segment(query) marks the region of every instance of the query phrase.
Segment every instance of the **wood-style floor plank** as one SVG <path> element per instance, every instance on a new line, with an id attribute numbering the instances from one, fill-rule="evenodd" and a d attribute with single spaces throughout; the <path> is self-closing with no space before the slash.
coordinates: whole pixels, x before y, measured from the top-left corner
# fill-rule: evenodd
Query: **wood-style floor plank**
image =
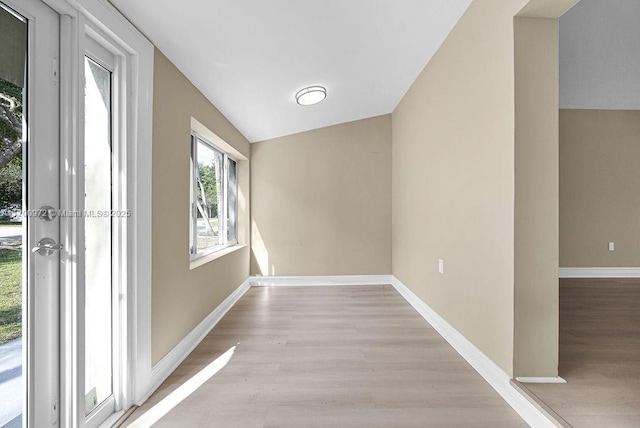
<path id="1" fill-rule="evenodd" d="M 557 385 L 527 384 L 527 388 L 559 415 L 574 427 L 640 427 L 640 279 L 561 279 L 560 284 L 560 340 L 559 373 L 568 383 Z"/>
<path id="2" fill-rule="evenodd" d="M 132 422 L 230 348 L 237 347 L 229 363 L 159 421 L 156 427 L 297 427 L 508 427 L 527 426 L 502 399 L 391 286 L 341 286 L 337 287 L 263 287 L 250 289 L 150 399 L 130 417 L 127 423 Z"/>

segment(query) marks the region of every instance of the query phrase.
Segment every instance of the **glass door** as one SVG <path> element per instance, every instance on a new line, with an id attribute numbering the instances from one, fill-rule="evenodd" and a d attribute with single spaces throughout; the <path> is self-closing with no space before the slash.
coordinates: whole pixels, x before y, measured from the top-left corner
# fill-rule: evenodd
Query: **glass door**
<path id="1" fill-rule="evenodd" d="M 58 425 L 59 361 L 59 272 L 62 252 L 59 233 L 59 220 L 56 215 L 59 201 L 59 100 L 57 63 L 59 44 L 59 16 L 39 0 L 0 0 L 0 281 L 0 427 L 44 427 Z"/>
<path id="2" fill-rule="evenodd" d="M 113 101 L 114 94 L 113 81 L 114 56 L 103 47 L 87 38 L 87 51 L 84 57 L 84 140 L 83 148 L 84 160 L 84 224 L 83 231 L 84 241 L 83 268 L 84 324 L 84 389 L 85 405 L 84 412 L 87 419 L 87 426 L 97 426 L 114 413 L 117 405 L 114 393 L 114 351 L 118 346 L 115 324 L 119 320 L 113 314 L 118 305 L 114 291 L 114 279 L 117 275 L 118 267 L 114 260 L 114 233 L 118 225 L 118 217 L 113 205 L 114 183 L 118 180 L 113 175 Z"/>
<path id="3" fill-rule="evenodd" d="M 137 122 L 127 101 L 133 92 L 127 84 L 132 72 L 130 53 L 83 15 L 61 17 L 40 0 L 0 0 L 0 427 L 95 427 L 115 421 L 132 403 L 134 383 L 128 378 L 132 364 L 128 317 L 132 273 L 129 259 L 136 256 L 129 248 L 132 225 L 130 208 L 136 191 L 129 194 L 128 173 L 138 171 L 129 153 L 136 153 L 129 140 Z M 59 78 L 60 36 L 64 39 L 64 74 Z"/>

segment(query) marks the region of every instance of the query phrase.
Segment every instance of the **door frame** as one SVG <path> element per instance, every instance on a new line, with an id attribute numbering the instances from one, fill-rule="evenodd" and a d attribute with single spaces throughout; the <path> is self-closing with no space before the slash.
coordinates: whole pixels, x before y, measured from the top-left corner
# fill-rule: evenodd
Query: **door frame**
<path id="1" fill-rule="evenodd" d="M 124 131 L 118 135 L 121 140 L 122 157 L 126 180 L 122 190 L 120 209 L 130 210 L 131 214 L 124 229 L 126 241 L 120 258 L 124 257 L 125 273 L 122 278 L 120 319 L 122 336 L 121 370 L 114 382 L 120 384 L 119 411 L 107 419 L 107 424 L 114 421 L 132 405 L 140 403 L 147 393 L 151 376 L 151 169 L 154 46 L 110 4 L 103 0 L 41 0 L 60 14 L 60 187 L 61 191 L 60 208 L 74 213 L 81 212 L 83 201 L 80 194 L 82 158 L 83 133 L 84 73 L 85 39 L 91 38 L 118 56 L 123 73 L 120 77 L 122 117 L 118 119 Z M 69 252 L 68 262 L 63 265 L 60 277 L 60 419 L 59 426 L 70 427 L 85 427 L 83 376 L 77 376 L 84 368 L 81 356 L 83 330 L 81 322 L 84 318 L 80 306 L 83 301 L 80 287 L 82 270 L 79 266 L 78 250 L 75 246 L 81 236 L 82 219 L 72 215 L 60 218 L 61 242 Z"/>
<path id="2" fill-rule="evenodd" d="M 27 140 L 22 152 L 27 154 L 23 167 L 23 200 L 22 285 L 23 291 L 22 308 L 23 338 L 22 360 L 23 374 L 23 396 L 22 415 L 23 425 L 58 424 L 59 393 L 57 388 L 59 376 L 59 331 L 55 322 L 59 317 L 59 274 L 61 255 L 59 251 L 47 256 L 36 255 L 31 250 L 41 238 L 48 237 L 59 243 L 59 225 L 54 221 L 44 222 L 34 215 L 29 214 L 37 211 L 42 205 L 58 206 L 58 182 L 50 178 L 59 174 L 59 164 L 46 162 L 48 158 L 58 156 L 58 136 L 48 137 L 48 133 L 57 132 L 59 128 L 59 117 L 58 113 L 59 95 L 56 90 L 58 82 L 57 60 L 59 56 L 59 26 L 57 16 L 36 1 L 24 2 L 13 0 L 1 0 L 4 4 L 27 20 L 26 93 L 25 101 L 27 126 L 23 126 L 23 139 Z M 35 184 L 42 185 L 37 193 L 28 190 Z M 38 144 L 38 156 L 34 155 Z"/>

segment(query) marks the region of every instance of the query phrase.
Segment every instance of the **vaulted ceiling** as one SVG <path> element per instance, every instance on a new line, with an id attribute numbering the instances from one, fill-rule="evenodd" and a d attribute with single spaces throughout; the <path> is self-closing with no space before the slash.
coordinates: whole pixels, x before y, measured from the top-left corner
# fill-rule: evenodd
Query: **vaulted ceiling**
<path id="1" fill-rule="evenodd" d="M 210 0 L 111 0 L 191 81 L 252 143 L 262 140 L 388 113 L 392 111 L 466 9 L 471 0 L 246 0 L 232 1 Z M 298 90 L 311 85 L 325 86 L 328 94 L 325 101 L 313 106 L 299 106 L 293 97 Z"/>

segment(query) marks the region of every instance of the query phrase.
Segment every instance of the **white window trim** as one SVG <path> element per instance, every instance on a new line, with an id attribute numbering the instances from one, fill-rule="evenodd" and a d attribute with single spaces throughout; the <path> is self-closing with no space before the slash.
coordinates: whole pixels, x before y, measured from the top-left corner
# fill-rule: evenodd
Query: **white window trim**
<path id="1" fill-rule="evenodd" d="M 123 387 L 127 390 L 126 399 L 122 404 L 125 411 L 130 405 L 142 403 L 151 387 L 152 360 L 151 354 L 151 218 L 152 166 L 151 162 L 153 91 L 153 66 L 154 46 L 111 5 L 106 0 L 43 0 L 61 15 L 60 91 L 61 95 L 61 158 L 69 162 L 77 162 L 77 150 L 81 140 L 81 121 L 75 120 L 81 111 L 83 93 L 79 92 L 84 56 L 83 39 L 90 26 L 102 33 L 126 55 L 127 63 L 126 93 L 129 110 L 125 113 L 129 131 L 127 138 L 127 165 L 126 202 L 133 215 L 127 229 L 128 242 L 127 315 L 127 365 L 125 369 L 127 382 Z M 63 383 L 62 396 L 67 408 L 61 407 L 61 426 L 84 426 L 77 403 L 70 399 L 73 386 Z M 61 345 L 63 352 L 74 353 L 72 338 L 63 336 Z M 69 176 L 63 173 L 60 184 L 69 190 L 73 183 Z M 62 298 L 66 311 L 73 303 L 73 296 L 68 294 Z M 79 200 L 66 201 L 69 207 L 77 207 Z M 61 377 L 70 372 L 71 367 L 63 367 Z M 67 227 L 74 228 L 78 226 L 71 222 Z"/>
<path id="2" fill-rule="evenodd" d="M 220 147 L 210 141 L 195 130 L 191 130 L 191 153 L 190 157 L 191 167 L 190 172 L 191 176 L 190 199 L 190 269 L 219 258 L 215 256 L 219 253 L 223 255 L 233 251 L 224 251 L 230 248 L 238 245 L 238 232 L 237 228 L 239 215 L 238 211 L 237 200 L 235 212 L 236 218 L 236 228 L 235 239 L 228 241 L 223 244 L 208 248 L 202 251 L 197 251 L 193 254 L 193 246 L 197 244 L 197 231 L 195 227 L 196 211 L 194 200 L 195 193 L 198 191 L 194 158 L 197 159 L 197 143 L 199 141 L 207 145 L 215 151 L 223 154 L 223 187 L 222 191 L 224 196 L 222 205 L 222 209 L 218 208 L 219 228 L 219 236 L 223 235 L 222 231 L 226 232 L 228 226 L 226 216 L 228 197 L 228 159 L 232 160 L 236 165 L 236 194 L 238 194 L 238 169 L 239 161 L 232 155 Z"/>
<path id="3" fill-rule="evenodd" d="M 190 270 L 197 268 L 222 257 L 235 252 L 243 248 L 248 247 L 248 244 L 241 244 L 237 243 L 221 250 L 205 255 L 194 260 L 190 262 Z"/>

